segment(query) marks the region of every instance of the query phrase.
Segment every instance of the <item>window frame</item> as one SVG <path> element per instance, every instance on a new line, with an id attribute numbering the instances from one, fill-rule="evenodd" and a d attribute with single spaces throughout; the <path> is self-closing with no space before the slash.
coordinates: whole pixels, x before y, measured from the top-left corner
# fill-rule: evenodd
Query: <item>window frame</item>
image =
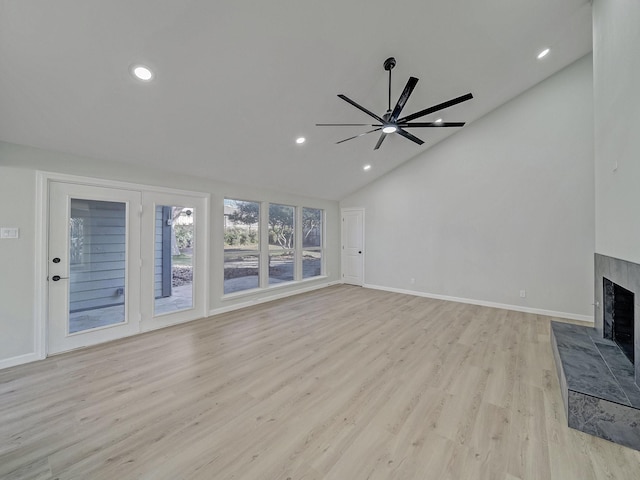
<path id="1" fill-rule="evenodd" d="M 223 242 L 222 267 L 223 273 L 222 300 L 228 300 L 242 296 L 249 296 L 272 289 L 284 288 L 304 282 L 315 281 L 326 277 L 326 251 L 325 247 L 326 231 L 326 212 L 325 208 L 310 207 L 303 204 L 290 204 L 278 202 L 250 200 L 224 196 L 223 202 Z M 258 287 L 224 293 L 224 266 L 226 258 L 238 252 L 227 254 L 224 250 L 226 246 L 224 235 L 226 231 L 226 215 L 224 215 L 224 204 L 229 201 L 255 203 L 259 205 L 258 227 L 259 231 L 258 240 L 258 249 L 250 252 L 258 257 Z M 270 284 L 270 274 L 269 269 L 271 252 L 280 250 L 271 250 L 269 217 L 271 204 L 282 207 L 288 207 L 293 209 L 293 234 L 294 238 L 290 248 L 285 249 L 285 252 L 291 252 L 293 259 L 293 279 Z M 321 220 L 320 237 L 320 246 L 303 248 L 303 219 L 304 209 L 319 211 Z M 303 261 L 303 255 L 304 251 L 320 252 L 320 274 L 304 278 Z"/>

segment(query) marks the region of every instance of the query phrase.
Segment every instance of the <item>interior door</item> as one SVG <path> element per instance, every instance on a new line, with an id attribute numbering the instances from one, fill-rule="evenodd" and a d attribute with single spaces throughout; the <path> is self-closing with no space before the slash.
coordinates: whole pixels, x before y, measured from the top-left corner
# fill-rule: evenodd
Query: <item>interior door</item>
<path id="1" fill-rule="evenodd" d="M 362 286 L 364 282 L 364 209 L 342 209 L 342 273 L 344 283 Z"/>
<path id="2" fill-rule="evenodd" d="M 141 194 L 134 191 L 58 182 L 51 182 L 49 190 L 48 284 L 48 353 L 58 353 L 131 335 L 140 331 L 140 216 Z"/>

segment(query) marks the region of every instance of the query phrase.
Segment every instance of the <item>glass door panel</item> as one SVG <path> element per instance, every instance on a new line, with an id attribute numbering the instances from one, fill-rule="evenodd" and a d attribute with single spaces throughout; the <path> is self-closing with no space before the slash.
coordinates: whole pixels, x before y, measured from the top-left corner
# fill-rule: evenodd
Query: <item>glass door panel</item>
<path id="1" fill-rule="evenodd" d="M 155 205 L 154 251 L 154 316 L 172 313 L 193 308 L 194 304 L 194 264 L 193 260 L 195 248 L 195 208 L 191 206 L 163 205 Z"/>
<path id="2" fill-rule="evenodd" d="M 70 334 L 125 322 L 126 244 L 126 203 L 71 198 L 70 203 L 69 234 L 69 310 L 68 333 Z"/>

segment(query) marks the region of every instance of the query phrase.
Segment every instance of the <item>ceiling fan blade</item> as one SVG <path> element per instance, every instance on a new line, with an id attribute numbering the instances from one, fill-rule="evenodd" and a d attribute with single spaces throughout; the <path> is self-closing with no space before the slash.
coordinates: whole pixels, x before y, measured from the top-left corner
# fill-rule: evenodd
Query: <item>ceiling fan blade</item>
<path id="1" fill-rule="evenodd" d="M 423 123 L 419 122 L 414 123 L 402 124 L 397 125 L 402 128 L 428 127 L 461 127 L 465 125 L 465 122 L 438 122 L 440 123 L 432 122 Z"/>
<path id="2" fill-rule="evenodd" d="M 386 138 L 387 134 L 383 133 L 382 133 L 379 139 L 374 148 L 374 150 L 375 150 L 379 149 L 385 138 Z"/>
<path id="3" fill-rule="evenodd" d="M 421 145 L 425 142 L 408 132 L 403 130 L 402 128 L 397 128 L 396 133 L 420 145 Z"/>
<path id="4" fill-rule="evenodd" d="M 385 124 L 384 120 L 372 112 L 358 104 L 344 95 L 342 94 L 338 94 L 338 97 L 349 103 L 360 110 L 372 117 L 374 118 L 381 123 Z"/>
<path id="5" fill-rule="evenodd" d="M 398 120 L 397 123 L 406 123 L 412 120 L 426 115 L 455 105 L 471 99 L 473 98 L 473 94 L 469 93 L 468 94 L 458 97 L 448 101 L 428 108 L 405 117 Z"/>
<path id="6" fill-rule="evenodd" d="M 410 77 L 390 117 L 389 122 L 392 123 L 396 122 L 397 119 L 402 110 L 416 85 L 418 81 L 418 78 Z"/>
<path id="7" fill-rule="evenodd" d="M 339 144 L 365 135 L 377 131 L 381 130 L 381 127 L 357 135 L 353 136 L 340 141 L 336 142 L 336 144 Z"/>
<path id="8" fill-rule="evenodd" d="M 377 126 L 379 125 L 365 124 L 361 124 L 349 123 L 347 124 L 316 124 L 316 126 Z"/>

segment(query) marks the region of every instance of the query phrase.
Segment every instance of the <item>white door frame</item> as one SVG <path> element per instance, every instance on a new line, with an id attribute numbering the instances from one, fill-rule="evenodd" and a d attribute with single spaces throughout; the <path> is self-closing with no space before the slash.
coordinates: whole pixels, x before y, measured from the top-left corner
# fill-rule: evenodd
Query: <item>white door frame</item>
<path id="1" fill-rule="evenodd" d="M 47 357 L 48 287 L 47 277 L 48 257 L 49 194 L 49 183 L 54 182 L 73 183 L 92 186 L 131 189 L 141 191 L 165 193 L 199 197 L 205 200 L 204 210 L 200 222 L 204 235 L 202 258 L 198 261 L 204 264 L 204 275 L 200 280 L 198 290 L 201 290 L 204 299 L 202 317 L 207 316 L 209 311 L 209 302 L 208 287 L 210 275 L 209 267 L 209 213 L 210 193 L 190 191 L 132 183 L 44 171 L 36 171 L 36 235 L 35 244 L 36 248 L 34 273 L 35 277 L 34 308 L 34 352 L 38 359 L 43 359 Z M 159 329 L 165 325 L 158 325 Z"/>
<path id="2" fill-rule="evenodd" d="M 356 212 L 360 213 L 362 218 L 361 247 L 361 281 L 358 285 L 363 286 L 365 283 L 365 256 L 366 252 L 365 247 L 365 209 L 360 207 L 355 208 L 342 208 L 341 213 L 341 278 L 344 284 L 344 274 L 346 269 L 345 264 L 346 266 L 347 253 L 345 249 L 345 232 L 344 221 L 345 213 Z"/>

